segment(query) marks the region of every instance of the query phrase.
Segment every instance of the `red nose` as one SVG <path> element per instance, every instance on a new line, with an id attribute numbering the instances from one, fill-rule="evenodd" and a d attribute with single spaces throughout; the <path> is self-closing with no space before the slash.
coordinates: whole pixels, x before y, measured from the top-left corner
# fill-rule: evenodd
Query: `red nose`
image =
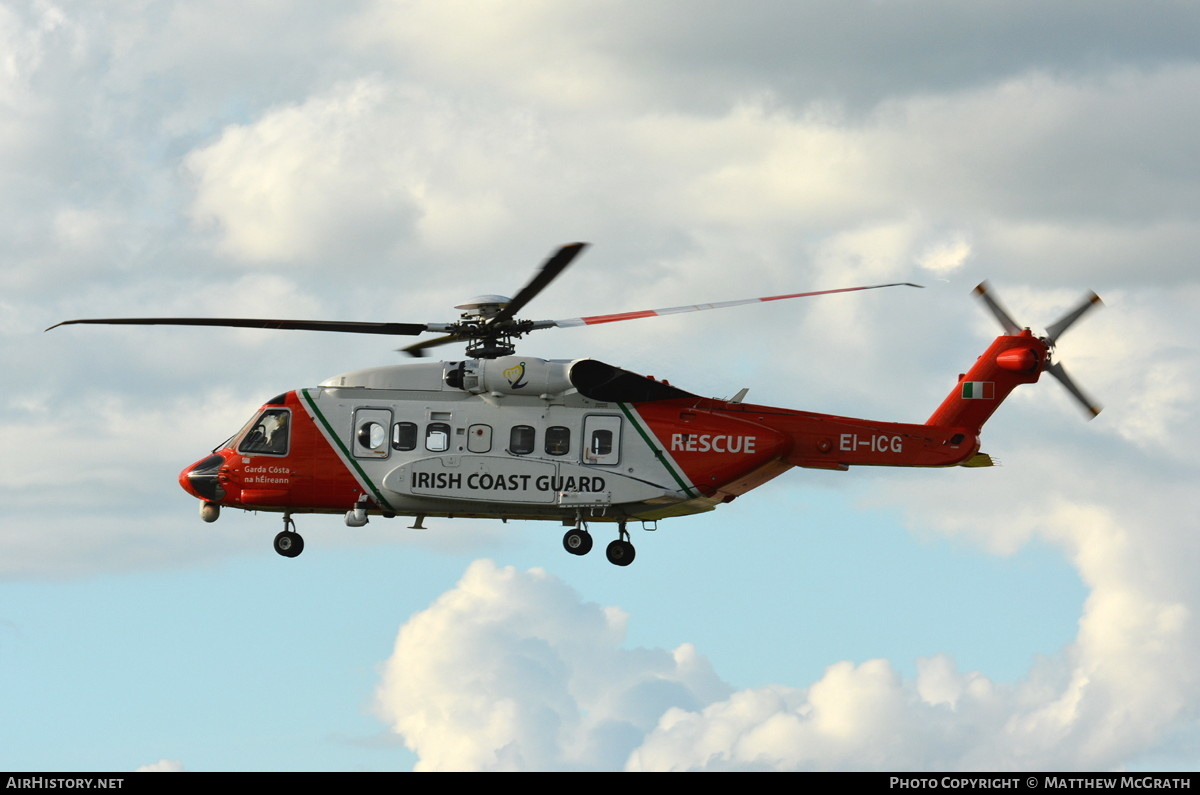
<path id="1" fill-rule="evenodd" d="M 225 463 L 225 458 L 218 454 L 213 454 L 184 469 L 180 474 L 178 479 L 181 486 L 188 493 L 200 499 L 210 502 L 218 502 L 225 497 L 225 491 L 218 479 L 218 472 Z"/>

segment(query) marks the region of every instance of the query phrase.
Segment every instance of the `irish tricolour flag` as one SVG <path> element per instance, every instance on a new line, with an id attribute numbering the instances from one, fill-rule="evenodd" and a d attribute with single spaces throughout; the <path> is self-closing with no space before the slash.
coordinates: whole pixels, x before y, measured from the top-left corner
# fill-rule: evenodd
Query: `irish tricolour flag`
<path id="1" fill-rule="evenodd" d="M 994 399 L 994 382 L 962 382 L 961 397 L 964 399 L 985 399 L 990 400 Z"/>

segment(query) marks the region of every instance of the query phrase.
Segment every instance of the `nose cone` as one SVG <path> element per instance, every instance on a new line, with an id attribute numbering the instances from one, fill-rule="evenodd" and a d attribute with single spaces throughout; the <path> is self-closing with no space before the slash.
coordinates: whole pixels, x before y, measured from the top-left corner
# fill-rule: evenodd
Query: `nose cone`
<path id="1" fill-rule="evenodd" d="M 218 454 L 213 454 L 186 468 L 179 474 L 179 483 L 186 492 L 200 499 L 211 502 L 218 502 L 225 497 L 225 491 L 218 480 L 218 471 L 225 463 L 225 458 Z"/>

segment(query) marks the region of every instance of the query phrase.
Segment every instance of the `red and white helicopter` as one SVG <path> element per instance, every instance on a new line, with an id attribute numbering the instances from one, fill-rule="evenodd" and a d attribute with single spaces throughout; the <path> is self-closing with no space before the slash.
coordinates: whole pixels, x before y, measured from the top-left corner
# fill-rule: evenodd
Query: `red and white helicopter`
<path id="1" fill-rule="evenodd" d="M 384 323 L 222 318 L 80 319 L 57 324 L 159 324 L 314 330 L 394 335 L 443 334 L 404 349 L 415 356 L 441 344 L 465 342 L 467 359 L 380 367 L 346 373 L 270 399 L 232 439 L 180 473 L 180 486 L 201 501 L 200 516 L 207 522 L 217 521 L 222 507 L 282 513 L 284 528 L 273 540 L 276 552 L 290 558 L 300 554 L 304 545 L 291 516 L 298 513 L 344 513 L 347 526 L 363 526 L 370 515 L 415 517 L 415 529 L 428 517 L 551 520 L 568 527 L 562 542 L 569 553 L 584 556 L 593 546 L 589 523 L 616 523 L 618 538 L 607 545 L 608 561 L 623 567 L 635 558 L 628 522 L 655 530 L 658 520 L 709 511 L 796 467 L 841 470 L 857 465 L 911 467 L 990 466 L 990 457 L 979 452 L 981 427 L 1012 390 L 1049 372 L 1094 416 L 1100 410 L 1050 357 L 1058 337 L 1100 300 L 1094 293 L 1037 337 L 1015 323 L 982 284 L 975 290 L 1005 328 L 924 424 L 904 424 L 822 414 L 744 403 L 745 389 L 730 400 L 699 397 L 667 383 L 591 359 L 551 360 L 515 355 L 515 340 L 534 330 L 614 322 L 677 313 L 910 284 L 884 284 L 550 321 L 520 320 L 515 315 L 567 267 L 587 244 L 560 247 L 513 299 L 484 295 L 460 306 L 462 317 L 454 323 Z"/>

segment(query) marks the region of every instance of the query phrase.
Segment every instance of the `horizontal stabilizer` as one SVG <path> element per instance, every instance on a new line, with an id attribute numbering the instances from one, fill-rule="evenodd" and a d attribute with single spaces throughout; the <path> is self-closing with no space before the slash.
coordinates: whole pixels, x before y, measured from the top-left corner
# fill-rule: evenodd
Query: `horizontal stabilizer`
<path id="1" fill-rule="evenodd" d="M 990 467 L 996 465 L 991 456 L 985 453 L 979 452 L 959 465 L 963 467 Z"/>

